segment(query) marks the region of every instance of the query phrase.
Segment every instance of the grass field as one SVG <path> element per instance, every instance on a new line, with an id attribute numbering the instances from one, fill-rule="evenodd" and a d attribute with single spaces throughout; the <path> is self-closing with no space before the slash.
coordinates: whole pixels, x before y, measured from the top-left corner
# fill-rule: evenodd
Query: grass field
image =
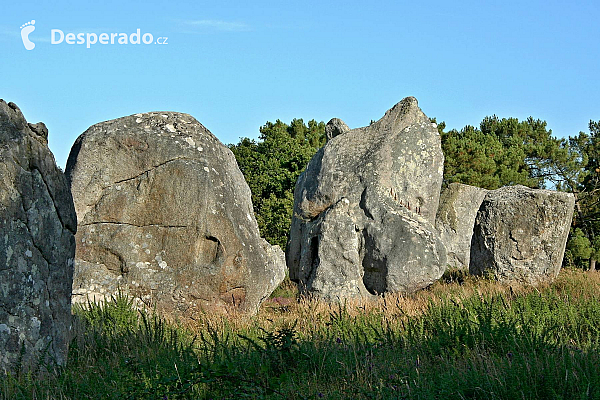
<path id="1" fill-rule="evenodd" d="M 427 290 L 408 296 L 391 295 L 374 302 L 350 302 L 332 305 L 298 297 L 290 283 L 278 289 L 255 317 L 208 315 L 194 326 L 169 323 L 155 315 L 137 312 L 125 295 L 104 304 L 75 309 L 75 333 L 66 367 L 37 377 L 32 374 L 0 377 L 0 399 L 245 399 L 600 399 L 600 274 L 564 269 L 552 285 L 534 288 L 504 286 L 492 281 L 464 276 L 456 271 L 447 273 L 443 279 Z"/>

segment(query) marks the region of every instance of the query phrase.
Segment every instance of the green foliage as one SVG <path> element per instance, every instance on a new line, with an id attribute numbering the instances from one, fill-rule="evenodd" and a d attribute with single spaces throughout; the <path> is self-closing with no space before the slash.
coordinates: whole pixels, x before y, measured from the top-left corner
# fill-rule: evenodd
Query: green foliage
<path id="1" fill-rule="evenodd" d="M 191 382 L 195 377 L 195 364 L 197 360 L 194 350 L 194 338 L 182 329 L 165 321 L 154 314 L 137 311 L 134 305 L 134 300 L 124 294 L 120 293 L 108 301 L 99 303 L 89 302 L 86 307 L 74 306 L 75 328 L 75 337 L 70 346 L 68 365 L 59 377 L 62 387 L 57 385 L 60 389 L 70 392 L 69 397 L 76 398 L 103 398 L 126 399 L 151 398 L 185 398 L 182 394 L 193 393 Z"/>
<path id="2" fill-rule="evenodd" d="M 600 122 L 590 121 L 589 134 L 582 132 L 577 136 L 566 139 L 555 139 L 544 121 L 528 118 L 525 122 L 514 118 L 500 118 L 493 116 L 484 118 L 478 127 L 466 126 L 459 131 L 453 129 L 446 133 L 444 121 L 438 124 L 445 160 L 444 183 L 459 182 L 489 189 L 495 189 L 503 186 L 520 184 L 535 188 L 552 187 L 573 193 L 577 204 L 573 227 L 579 231 L 573 230 L 570 237 L 566 261 L 578 266 L 593 265 L 600 254 Z M 250 187 L 257 220 L 262 235 L 271 243 L 285 248 L 293 211 L 293 190 L 298 177 L 317 150 L 325 143 L 325 124 L 312 120 L 307 125 L 300 119 L 294 119 L 289 125 L 278 120 L 274 123 L 269 122 L 260 128 L 261 135 L 258 142 L 244 137 L 238 144 L 230 146 Z"/>
<path id="3" fill-rule="evenodd" d="M 384 303 L 384 307 L 358 312 L 345 303 L 331 307 L 328 314 L 311 314 L 310 324 L 300 329 L 297 323 L 275 323 L 271 318 L 255 319 L 237 329 L 226 319 L 201 322 L 197 337 L 155 316 L 135 310 L 130 300 L 119 296 L 102 305 L 93 304 L 75 311 L 77 321 L 67 366 L 62 370 L 40 378 L 7 375 L 0 379 L 0 399 L 194 399 L 198 398 L 233 399 L 245 398 L 262 399 L 355 399 L 490 398 L 506 399 L 573 398 L 600 398 L 600 281 L 586 274 L 566 271 L 553 286 L 524 293 L 480 294 L 475 280 L 468 279 L 461 285 L 476 285 L 462 297 L 448 294 L 432 297 L 422 313 L 407 315 L 399 304 Z M 291 318 L 307 318 L 299 308 Z"/>
<path id="4" fill-rule="evenodd" d="M 514 118 L 503 119 L 494 116 L 484 118 L 479 128 L 467 126 L 459 131 L 453 130 L 445 132 L 445 124 L 438 125 L 442 140 L 442 146 L 445 157 L 444 183 L 459 182 L 488 189 L 495 189 L 503 186 L 520 184 L 535 188 L 549 187 L 573 193 L 576 200 L 576 207 L 571 234 L 568 241 L 565 264 L 585 268 L 594 268 L 596 261 L 600 255 L 600 234 L 600 122 L 589 121 L 589 134 L 581 132 L 576 136 L 565 139 L 554 138 L 551 131 L 546 129 L 546 122 L 529 118 L 525 121 L 519 121 Z"/>
<path id="5" fill-rule="evenodd" d="M 560 149 L 560 141 L 552 137 L 552 132 L 546 129 L 546 122 L 529 118 L 525 121 L 519 121 L 515 118 L 500 118 L 493 116 L 484 118 L 479 127 L 467 126 L 459 131 L 455 130 L 444 132 L 445 125 L 440 128 L 442 147 L 445 157 L 445 166 L 444 179 L 446 183 L 459 182 L 488 189 L 495 189 L 502 186 L 520 184 L 531 187 L 543 187 L 550 173 L 553 158 Z"/>
<path id="6" fill-rule="evenodd" d="M 600 122 L 589 121 L 589 133 L 580 132 L 577 136 L 570 137 L 566 140 L 561 141 L 559 156 L 555 158 L 553 180 L 558 189 L 572 193 L 575 197 L 576 204 L 572 230 L 567 247 L 567 260 L 573 264 L 583 268 L 593 268 L 600 255 Z"/>
<path id="7" fill-rule="evenodd" d="M 77 304 L 72 305 L 74 313 L 85 321 L 89 326 L 112 335 L 118 334 L 126 332 L 136 326 L 138 322 L 139 316 L 133 305 L 133 299 L 124 293 L 119 291 L 116 296 L 111 296 L 110 301 L 104 302 L 94 302 L 89 299 L 85 305 Z"/>
<path id="8" fill-rule="evenodd" d="M 581 265 L 582 261 L 588 260 L 592 254 L 592 250 L 590 241 L 583 232 L 580 228 L 576 228 L 572 230 L 567 244 L 565 255 L 567 262 L 574 266 Z"/>
<path id="9" fill-rule="evenodd" d="M 502 184 L 496 159 L 503 153 L 502 145 L 498 139 L 491 135 L 486 135 L 479 130 L 471 126 L 467 126 L 460 131 L 452 130 L 442 135 L 442 145 L 445 157 L 444 178 L 446 183 L 458 182 L 489 189 L 499 188 Z"/>
<path id="10" fill-rule="evenodd" d="M 268 372 L 279 374 L 284 373 L 293 367 L 297 362 L 299 358 L 298 347 L 299 347 L 297 333 L 295 330 L 295 324 L 279 328 L 274 331 L 268 331 L 262 328 L 258 328 L 264 333 L 257 340 L 246 336 L 242 334 L 238 334 L 239 337 L 245 340 L 257 351 L 264 356 L 264 360 L 261 364 L 262 370 L 269 370 Z"/>
<path id="11" fill-rule="evenodd" d="M 274 123 L 268 122 L 260 128 L 260 136 L 258 141 L 242 138 L 238 144 L 229 146 L 236 157 L 239 167 L 250 187 L 252 194 L 252 200 L 261 235 L 272 244 L 277 244 L 285 248 L 290 227 L 293 209 L 293 192 L 297 179 L 315 153 L 325 142 L 325 123 L 313 120 L 309 121 L 307 126 L 301 119 L 293 119 L 289 125 L 278 120 Z"/>

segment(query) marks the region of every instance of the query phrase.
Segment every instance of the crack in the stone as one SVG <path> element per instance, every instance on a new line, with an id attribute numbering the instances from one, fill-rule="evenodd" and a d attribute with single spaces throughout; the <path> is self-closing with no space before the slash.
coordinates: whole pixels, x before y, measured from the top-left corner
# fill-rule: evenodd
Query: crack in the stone
<path id="1" fill-rule="evenodd" d="M 524 257 L 521 250 L 519 248 L 519 243 L 515 238 L 513 235 L 512 231 L 513 230 L 509 231 L 509 238 L 515 243 L 515 247 L 519 254 L 522 260 Z M 512 257 L 515 259 L 517 258 Z"/>
<path id="2" fill-rule="evenodd" d="M 369 210 L 366 203 L 367 190 L 366 186 L 365 188 L 361 194 L 361 197 L 359 203 L 359 207 L 363 212 L 367 218 L 373 220 L 375 219 Z"/>
<path id="3" fill-rule="evenodd" d="M 54 264 L 47 259 L 42 250 L 35 242 L 35 238 L 33 234 L 30 229 L 29 224 L 28 226 L 29 221 L 28 221 L 24 223 L 21 219 L 17 219 L 17 220 L 22 222 L 27 230 L 28 233 L 31 238 L 31 242 L 34 248 L 37 249 L 40 254 L 44 260 L 45 260 L 49 267 Z"/>
<path id="4" fill-rule="evenodd" d="M 135 176 L 117 181 L 113 184 L 117 184 L 133 180 L 138 178 L 143 175 L 148 173 L 153 170 L 165 165 L 166 164 L 179 160 L 201 161 L 207 162 L 205 160 L 201 159 L 194 159 L 187 157 L 176 157 L 176 158 L 168 160 L 152 167 L 142 172 Z"/>
<path id="5" fill-rule="evenodd" d="M 37 167 L 33 166 L 31 171 L 37 171 L 40 176 L 42 181 L 44 184 L 46 188 L 46 192 L 47 192 L 51 199 L 53 204 L 54 210 L 57 216 L 61 223 L 62 227 L 70 232 L 75 236 L 76 232 L 72 231 L 63 220 L 61 215 L 59 211 L 58 210 L 57 203 L 47 182 L 44 175 Z M 33 179 L 33 175 L 32 178 L 32 191 L 33 189 L 33 183 L 34 185 Z"/>
<path id="6" fill-rule="evenodd" d="M 54 264 L 47 259 L 42 250 L 36 243 L 36 240 L 29 226 L 29 217 L 28 213 L 35 205 L 34 201 L 31 202 L 31 207 L 25 208 L 24 200 L 21 194 L 21 206 L 23 210 L 24 221 L 19 218 L 16 219 L 21 222 L 25 227 L 31 238 L 31 242 L 34 248 L 38 250 L 38 251 L 49 267 Z M 35 182 L 33 171 L 37 171 L 40 176 L 53 203 L 54 210 L 60 221 L 63 229 L 66 228 L 61 219 L 57 209 L 56 208 L 56 204 L 53 199 L 48 186 L 43 177 L 41 171 L 37 167 L 33 167 L 31 171 L 31 192 L 33 196 L 35 192 L 34 186 Z"/>
<path id="7" fill-rule="evenodd" d="M 152 224 L 136 225 L 136 224 L 121 222 L 102 221 L 98 221 L 96 222 L 92 222 L 84 224 L 80 224 L 80 226 L 87 226 L 104 224 L 115 225 L 120 225 L 131 226 L 141 228 L 148 227 L 171 228 L 187 228 L 190 226 L 184 225 L 170 225 Z"/>

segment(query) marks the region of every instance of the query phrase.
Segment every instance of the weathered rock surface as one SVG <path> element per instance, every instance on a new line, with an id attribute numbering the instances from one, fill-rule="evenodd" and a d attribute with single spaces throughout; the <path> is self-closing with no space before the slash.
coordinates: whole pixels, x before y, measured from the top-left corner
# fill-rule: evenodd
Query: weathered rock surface
<path id="1" fill-rule="evenodd" d="M 87 296 L 101 298 L 123 288 L 147 302 L 155 304 L 161 311 L 178 317 L 193 318 L 202 311 L 223 310 L 231 306 L 246 312 L 253 312 L 284 278 L 285 268 L 281 249 L 271 246 L 260 237 L 251 202 L 251 194 L 232 153 L 209 131 L 190 115 L 170 112 L 155 112 L 134 115 L 94 125 L 77 139 L 69 156 L 66 173 L 73 193 L 79 225 L 73 289 L 74 301 L 84 301 Z"/>
<path id="2" fill-rule="evenodd" d="M 326 140 L 329 141 L 335 137 L 347 132 L 351 130 L 350 129 L 345 122 L 338 118 L 333 118 L 327 123 L 326 128 Z"/>
<path id="3" fill-rule="evenodd" d="M 442 241 L 446 247 L 448 255 L 448 265 L 458 268 L 465 269 L 469 268 L 471 242 L 476 215 L 483 200 L 488 190 L 459 183 L 452 183 L 441 193 L 439 206 L 436 218 L 436 227 L 438 230 Z"/>
<path id="4" fill-rule="evenodd" d="M 54 158 L 47 145 L 48 131 L 43 123 L 28 124 L 17 106 L 0 100 L 0 371 L 14 371 L 19 368 L 25 369 L 38 368 L 41 359 L 43 364 L 65 364 L 71 327 L 71 290 L 75 244 L 76 218 L 70 191 L 65 177 L 56 165 Z"/>
<path id="5" fill-rule="evenodd" d="M 354 297 L 365 297 L 386 292 L 410 292 L 429 285 L 441 277 L 446 266 L 446 251 L 433 225 L 438 205 L 443 171 L 443 156 L 437 129 L 419 108 L 416 99 L 408 97 L 387 111 L 383 118 L 367 127 L 347 131 L 333 136 L 324 147 L 317 152 L 296 184 L 294 196 L 294 213 L 286 255 L 291 279 L 299 283 L 302 290 L 330 300 Z M 346 126 L 333 119 L 328 125 Z"/>
<path id="6" fill-rule="evenodd" d="M 487 193 L 477 213 L 472 239 L 469 272 L 476 275 L 490 275 L 501 281 L 517 280 L 534 284 L 538 282 L 555 278 L 560 271 L 574 208 L 574 196 L 567 193 L 532 189 L 520 186 L 504 187 Z"/>

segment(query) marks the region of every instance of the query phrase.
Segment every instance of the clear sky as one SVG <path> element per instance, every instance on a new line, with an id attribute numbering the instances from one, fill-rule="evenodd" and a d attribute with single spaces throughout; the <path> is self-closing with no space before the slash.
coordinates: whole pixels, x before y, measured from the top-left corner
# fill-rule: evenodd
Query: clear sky
<path id="1" fill-rule="evenodd" d="M 45 122 L 50 131 L 50 147 L 62 167 L 76 137 L 97 122 L 146 111 L 176 111 L 190 113 L 225 143 L 236 143 L 241 136 L 257 137 L 259 127 L 268 121 L 298 118 L 328 121 L 332 117 L 342 118 L 351 128 L 367 125 L 404 97 L 414 95 L 425 113 L 454 128 L 478 124 L 487 114 L 523 119 L 529 116 L 545 120 L 556 136 L 568 136 L 587 129 L 589 119 L 600 120 L 600 3 L 596 1 L 344 1 L 93 1 L 3 1 L 0 5 L 0 98 L 17 103 L 29 122 Z M 141 32 L 167 38 L 167 45 L 105 44 L 51 44 L 51 29 L 86 34 L 135 33 L 138 28 Z M 35 19 L 35 30 L 28 35 L 35 48 L 27 51 L 21 37 L 21 26 Z"/>

